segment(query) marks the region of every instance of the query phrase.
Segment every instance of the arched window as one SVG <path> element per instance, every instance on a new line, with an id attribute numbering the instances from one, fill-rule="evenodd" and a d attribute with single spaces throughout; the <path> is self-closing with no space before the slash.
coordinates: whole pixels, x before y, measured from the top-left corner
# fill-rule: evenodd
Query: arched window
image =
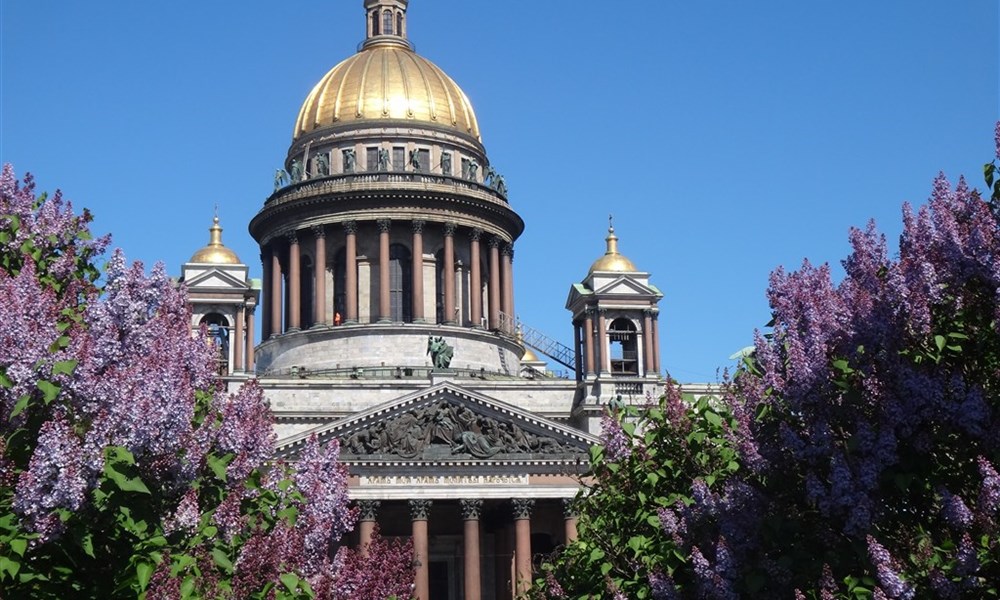
<path id="1" fill-rule="evenodd" d="M 396 35 L 402 36 L 404 34 L 403 29 L 403 16 L 402 12 L 396 13 Z"/>
<path id="2" fill-rule="evenodd" d="M 411 254 L 408 248 L 400 244 L 394 244 L 390 245 L 389 264 L 390 277 L 389 281 L 390 297 L 390 312 L 391 320 L 395 322 L 410 322 L 412 318 L 412 267 Z"/>
<path id="3" fill-rule="evenodd" d="M 393 34 L 393 19 L 392 12 L 388 10 L 383 11 L 382 26 L 382 34 L 389 35 Z"/>
<path id="4" fill-rule="evenodd" d="M 199 324 L 207 329 L 209 340 L 217 349 L 218 372 L 222 375 L 229 374 L 229 360 L 230 338 L 231 333 L 229 323 L 225 316 L 219 313 L 211 313 L 204 316 L 201 320 Z"/>
<path id="5" fill-rule="evenodd" d="M 378 11 L 373 11 L 371 14 L 371 23 L 372 35 L 379 35 L 379 24 Z"/>
<path id="6" fill-rule="evenodd" d="M 609 353 L 612 375 L 638 375 L 638 353 L 637 334 L 635 326 L 630 319 L 623 318 L 616 318 L 611 324 L 608 330 Z"/>

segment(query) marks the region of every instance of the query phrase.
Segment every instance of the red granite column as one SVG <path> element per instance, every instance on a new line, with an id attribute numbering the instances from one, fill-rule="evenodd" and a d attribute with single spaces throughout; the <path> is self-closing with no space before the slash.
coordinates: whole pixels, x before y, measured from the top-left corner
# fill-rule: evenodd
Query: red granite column
<path id="1" fill-rule="evenodd" d="M 643 332 L 644 342 L 643 346 L 644 352 L 644 371 L 646 375 L 657 372 L 654 364 L 653 341 L 651 310 L 643 310 Z"/>
<path id="2" fill-rule="evenodd" d="M 456 223 L 446 223 L 444 230 L 444 252 L 442 270 L 443 283 L 444 307 L 443 322 L 447 324 L 454 324 L 456 315 L 455 300 L 455 269 L 454 236 L 456 228 Z"/>
<path id="3" fill-rule="evenodd" d="M 481 600 L 480 545 L 480 519 L 483 501 L 478 499 L 461 500 L 461 507 L 463 519 L 464 535 L 464 600 Z"/>
<path id="4" fill-rule="evenodd" d="M 578 516 L 575 499 L 571 498 L 563 499 L 564 519 L 564 543 L 568 544 L 576 540 L 578 536 L 577 528 Z"/>
<path id="5" fill-rule="evenodd" d="M 313 317 L 314 327 L 327 325 L 326 298 L 326 267 L 327 263 L 326 248 L 326 231 L 324 226 L 315 226 L 313 230 L 315 240 L 314 259 L 314 297 L 313 301 L 314 313 Z"/>
<path id="6" fill-rule="evenodd" d="M 270 314 L 271 336 L 276 336 L 282 334 L 282 317 L 283 311 L 282 302 L 283 298 L 282 293 L 282 273 L 280 259 L 278 250 L 272 246 L 271 277 L 271 286 L 270 301 L 271 299 Z"/>
<path id="7" fill-rule="evenodd" d="M 598 345 L 599 357 L 598 374 L 610 372 L 610 364 L 608 358 L 608 350 L 606 326 L 606 310 L 598 308 Z"/>
<path id="8" fill-rule="evenodd" d="M 413 232 L 412 249 L 412 307 L 411 312 L 413 322 L 418 323 L 426 322 L 424 316 L 423 269 L 423 247 L 422 230 L 425 224 L 424 220 L 414 220 L 412 223 Z"/>
<path id="9" fill-rule="evenodd" d="M 501 256 L 501 271 L 502 285 L 501 310 L 506 316 L 504 322 L 504 329 L 507 334 L 512 335 L 515 333 L 515 320 L 513 304 L 512 266 L 513 252 L 513 247 L 509 244 L 505 244 L 502 249 Z"/>
<path id="10" fill-rule="evenodd" d="M 235 316 L 234 346 L 233 359 L 230 370 L 231 373 L 244 371 L 244 312 L 245 308 L 244 305 L 238 305 Z"/>
<path id="11" fill-rule="evenodd" d="M 246 339 L 245 362 L 244 370 L 252 375 L 255 371 L 255 348 L 254 344 L 255 340 L 255 306 L 250 305 L 246 309 Z"/>
<path id="12" fill-rule="evenodd" d="M 470 252 L 471 272 L 470 276 L 471 316 L 472 326 L 478 328 L 482 326 L 482 286 L 481 271 L 480 242 L 482 230 L 478 228 L 474 228 L 470 233 L 471 241 Z"/>
<path id="13" fill-rule="evenodd" d="M 488 242 L 489 248 L 489 282 L 488 286 L 489 318 L 489 329 L 496 330 L 500 328 L 500 298 L 501 294 L 499 249 L 500 239 L 493 235 Z"/>
<path id="14" fill-rule="evenodd" d="M 654 370 L 658 375 L 660 372 L 660 341 L 658 327 L 658 311 L 654 311 L 651 317 L 652 319 L 653 343 L 653 362 Z"/>
<path id="15" fill-rule="evenodd" d="M 294 232 L 288 235 L 289 245 L 289 275 L 288 288 L 289 316 L 288 331 L 295 331 L 301 329 L 301 265 L 299 244 L 297 233 Z"/>
<path id="16" fill-rule="evenodd" d="M 517 498 L 512 500 L 514 512 L 515 536 L 515 568 L 514 597 L 520 597 L 527 592 L 531 585 L 532 577 L 531 552 L 531 524 L 530 519 L 535 499 L 525 498 Z"/>
<path id="17" fill-rule="evenodd" d="M 380 501 L 373 500 L 358 501 L 359 515 L 359 549 L 363 557 L 367 557 L 373 534 L 377 524 L 377 513 L 380 506 Z"/>
<path id="18" fill-rule="evenodd" d="M 428 521 L 432 500 L 409 500 L 412 523 L 412 531 L 414 562 L 416 568 L 414 596 L 414 600 L 430 600 L 429 589 L 429 554 Z"/>
<path id="19" fill-rule="evenodd" d="M 592 375 L 595 373 L 595 360 L 594 345 L 593 326 L 592 309 L 588 308 L 585 311 L 585 317 L 584 324 L 586 363 L 586 375 Z"/>
<path id="20" fill-rule="evenodd" d="M 272 275 L 272 251 L 270 246 L 262 246 L 260 256 L 262 265 L 263 277 L 261 295 L 261 299 L 264 306 L 269 308 L 273 300 L 270 296 Z M 267 338 L 270 331 L 269 313 L 266 309 L 262 314 L 262 340 Z"/>
<path id="21" fill-rule="evenodd" d="M 348 221 L 343 223 L 345 234 L 345 266 L 346 308 L 345 323 L 358 323 L 358 285 L 357 262 L 357 247 L 356 243 L 357 225 L 356 221 Z"/>
<path id="22" fill-rule="evenodd" d="M 574 365 L 577 376 L 577 381 L 582 380 L 584 374 L 583 371 L 583 355 L 585 351 L 582 345 L 581 329 L 582 327 L 579 321 L 575 321 L 573 325 L 574 337 L 574 356 L 575 360 Z"/>
<path id="23" fill-rule="evenodd" d="M 391 221 L 387 219 L 381 219 L 377 221 L 377 225 L 379 232 L 379 272 L 380 276 L 379 285 L 379 322 L 391 322 L 390 284 L 390 263 L 389 259 L 390 247 L 390 233 Z"/>

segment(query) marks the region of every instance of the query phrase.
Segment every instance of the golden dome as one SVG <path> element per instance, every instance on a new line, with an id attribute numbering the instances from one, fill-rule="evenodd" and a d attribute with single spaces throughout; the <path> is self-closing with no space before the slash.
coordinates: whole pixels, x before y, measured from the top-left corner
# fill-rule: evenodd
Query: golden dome
<path id="1" fill-rule="evenodd" d="M 606 253 L 595 261 L 590 268 L 589 275 L 599 271 L 604 272 L 617 272 L 626 273 L 637 272 L 638 270 L 630 260 L 618 252 L 618 239 L 614 232 L 613 225 L 609 225 L 608 236 L 606 239 L 607 245 Z"/>
<path id="2" fill-rule="evenodd" d="M 296 122 L 293 139 L 318 129 L 360 121 L 393 120 L 433 124 L 448 127 L 479 140 L 480 130 L 472 106 L 465 94 L 453 80 L 434 64 L 414 52 L 405 40 L 382 36 L 387 39 L 370 38 L 361 51 L 332 68 L 312 90 L 303 104 Z"/>
<path id="3" fill-rule="evenodd" d="M 520 360 L 523 362 L 540 362 L 540 360 L 530 347 L 524 345 L 524 353 Z"/>
<path id="4" fill-rule="evenodd" d="M 210 240 L 209 244 L 197 251 L 188 262 L 193 263 L 224 264 L 242 264 L 237 255 L 231 250 L 223 245 L 221 238 L 222 229 L 219 223 L 219 218 L 216 216 L 213 221 L 213 226 L 209 229 L 210 233 Z"/>

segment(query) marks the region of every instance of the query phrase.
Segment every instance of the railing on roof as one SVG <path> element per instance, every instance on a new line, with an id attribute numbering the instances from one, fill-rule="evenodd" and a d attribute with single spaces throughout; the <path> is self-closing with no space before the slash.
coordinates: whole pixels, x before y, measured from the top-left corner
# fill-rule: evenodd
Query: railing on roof
<path id="1" fill-rule="evenodd" d="M 513 336 L 520 332 L 522 342 L 552 359 L 575 373 L 576 369 L 576 356 L 573 350 L 548 336 L 542 332 L 502 312 L 500 312 L 500 328 L 503 333 Z"/>

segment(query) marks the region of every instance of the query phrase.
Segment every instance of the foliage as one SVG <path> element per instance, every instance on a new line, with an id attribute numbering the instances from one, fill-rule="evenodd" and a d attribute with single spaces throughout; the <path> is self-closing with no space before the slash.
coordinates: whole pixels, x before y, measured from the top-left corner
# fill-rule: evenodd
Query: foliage
<path id="1" fill-rule="evenodd" d="M 216 388 L 211 349 L 203 336 L 192 336 L 183 291 L 172 285 L 159 264 L 147 278 L 141 264 L 128 265 L 119 251 L 110 256 L 101 290 L 96 262 L 109 241 L 91 237 L 87 212 L 77 217 L 60 196 L 34 198 L 30 175 L 19 185 L 9 164 L 0 175 L 0 585 L 5 597 L 60 598 L 191 598 L 200 597 L 281 598 L 329 596 L 335 571 L 329 546 L 352 526 L 354 514 L 348 507 L 345 470 L 338 464 L 336 443 L 323 449 L 312 439 L 294 468 L 279 464 L 265 469 L 274 449 L 270 412 L 259 387 L 251 382 L 232 395 Z"/>
<path id="2" fill-rule="evenodd" d="M 608 424 L 608 448 L 616 448 L 616 429 L 624 431 L 634 450 L 595 455 L 596 487 L 583 501 L 580 540 L 555 559 L 547 578 L 536 587 L 546 597 L 853 598 L 976 598 L 1000 596 L 1000 334 L 1000 230 L 995 163 L 985 166 L 993 197 L 986 201 L 961 179 L 953 189 L 942 175 L 936 178 L 929 203 L 915 212 L 905 204 L 898 257 L 889 258 L 885 240 L 872 225 L 849 233 L 853 252 L 843 261 L 844 279 L 835 285 L 828 266 L 805 263 L 797 272 L 774 271 L 767 294 L 774 314 L 769 332 L 756 334 L 755 349 L 725 388 L 719 417 L 732 428 L 712 447 L 736 450 L 736 467 L 722 480 L 716 463 L 689 464 L 655 495 L 617 498 L 616 485 L 648 490 L 647 477 L 683 459 L 685 449 L 660 440 L 677 436 L 677 421 L 660 422 L 653 410 Z M 659 531 L 651 531 L 633 516 L 649 518 L 672 492 L 686 501 L 671 513 L 660 511 Z M 665 448 L 659 460 L 637 465 L 634 455 L 642 445 Z M 709 440 L 718 435 L 718 427 L 689 414 L 686 419 Z M 584 570 L 598 566 L 610 575 L 603 585 Z M 631 417 L 644 432 L 639 446 L 627 428 Z M 712 518 L 692 528 L 686 514 L 707 514 Z M 618 530 L 624 543 L 613 547 L 600 540 Z M 651 542 L 637 551 L 630 543 L 637 533 Z M 587 548 L 599 560 L 579 560 Z M 624 508 L 634 511 L 627 517 L 609 514 Z M 1000 158 L 1000 124 L 996 132 Z"/>
<path id="3" fill-rule="evenodd" d="M 415 568 L 413 564 L 413 547 L 411 538 L 391 540 L 382 537 L 376 525 L 366 552 L 342 546 L 337 556 L 339 567 L 336 577 L 336 588 L 343 597 L 352 600 L 370 600 L 407 599 L 411 597 L 415 575 Z M 409 568 L 400 568 L 401 565 L 409 565 Z"/>

